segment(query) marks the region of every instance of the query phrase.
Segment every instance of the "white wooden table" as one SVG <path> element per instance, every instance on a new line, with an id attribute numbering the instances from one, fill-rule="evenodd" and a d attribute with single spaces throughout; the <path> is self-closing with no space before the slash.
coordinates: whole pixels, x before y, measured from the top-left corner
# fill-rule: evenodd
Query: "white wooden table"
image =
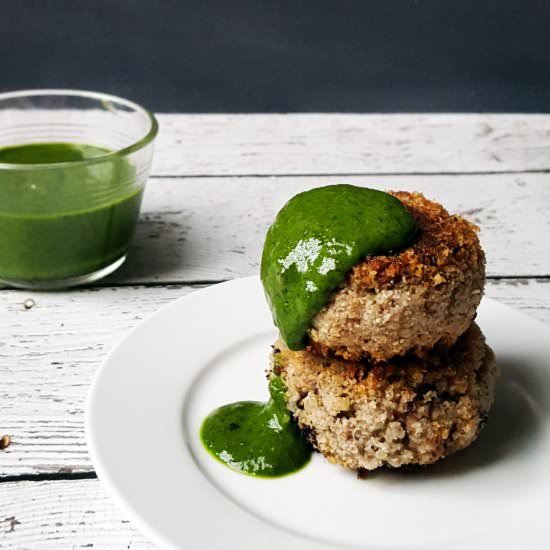
<path id="1" fill-rule="evenodd" d="M 487 294 L 550 324 L 550 115 L 159 115 L 161 131 L 138 230 L 128 263 L 115 275 L 91 288 L 53 293 L 0 290 L 0 434 L 10 434 L 13 443 L 0 454 L 0 548 L 21 549 L 50 548 L 153 549 L 108 499 L 95 475 L 84 441 L 84 408 L 87 391 L 95 371 L 110 348 L 134 325 L 164 304 L 208 284 L 257 273 L 264 233 L 275 213 L 292 194 L 320 183 L 349 182 L 385 189 L 419 190 L 479 224 L 488 262 Z M 23 303 L 31 297 L 36 305 L 27 310 Z"/>

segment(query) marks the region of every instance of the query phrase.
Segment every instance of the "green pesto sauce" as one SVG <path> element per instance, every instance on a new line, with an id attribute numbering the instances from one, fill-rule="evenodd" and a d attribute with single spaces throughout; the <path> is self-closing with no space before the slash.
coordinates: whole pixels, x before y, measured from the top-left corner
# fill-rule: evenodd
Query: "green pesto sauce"
<path id="1" fill-rule="evenodd" d="M 135 188 L 135 171 L 126 158 L 113 155 L 103 160 L 89 164 L 61 164 L 43 169 L 39 167 L 0 168 L 0 277 L 15 280 L 53 280 L 90 273 L 111 264 L 125 253 L 137 221 L 143 190 Z M 9 147 L 0 148 L 0 163 L 26 165 L 68 163 L 105 155 L 109 150 L 91 145 L 64 143 L 33 143 Z"/>
<path id="2" fill-rule="evenodd" d="M 398 199 L 384 192 L 350 185 L 331 185 L 310 190 L 296 195 L 284 206 L 267 232 L 261 264 L 261 278 L 274 321 L 288 347 L 294 350 L 303 349 L 312 318 L 327 304 L 334 290 L 342 285 L 349 270 L 367 256 L 392 253 L 406 246 L 414 236 L 416 228 L 414 218 Z"/>
<path id="3" fill-rule="evenodd" d="M 84 144 L 60 143 L 31 143 L 27 144 L 0 148 L 0 162 L 4 163 L 19 164 L 48 164 L 80 161 L 100 156 L 110 152 L 108 149 L 98 147 Z"/>
<path id="4" fill-rule="evenodd" d="M 266 478 L 277 477 L 292 473 L 302 468 L 309 462 L 312 450 L 308 443 L 302 437 L 287 409 L 285 399 L 286 388 L 280 377 L 273 377 L 269 384 L 270 400 L 266 403 L 244 401 L 222 406 L 211 413 L 204 421 L 201 428 L 200 437 L 208 452 L 221 462 L 233 470 L 253 476 Z"/>

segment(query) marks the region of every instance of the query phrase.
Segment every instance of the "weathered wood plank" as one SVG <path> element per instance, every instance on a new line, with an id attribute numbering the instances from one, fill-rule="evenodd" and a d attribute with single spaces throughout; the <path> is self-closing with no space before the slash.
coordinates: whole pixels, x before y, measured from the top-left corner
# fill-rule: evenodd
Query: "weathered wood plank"
<path id="1" fill-rule="evenodd" d="M 93 470 L 84 441 L 84 409 L 87 392 L 95 371 L 106 354 L 125 332 L 161 306 L 192 291 L 191 287 L 118 287 L 75 291 L 67 293 L 39 293 L 4 291 L 0 293 L 0 396 L 1 402 L 0 433 L 7 433 L 13 438 L 10 447 L 0 453 L 0 476 L 62 472 L 84 472 Z M 550 280 L 516 280 L 488 281 L 487 294 L 543 320 L 550 324 Z M 37 303 L 30 309 L 25 309 L 23 302 L 30 297 Z"/>
<path id="2" fill-rule="evenodd" d="M 228 279 L 257 273 L 265 232 L 279 208 L 294 194 L 317 185 L 344 182 L 384 189 L 418 190 L 446 205 L 450 211 L 461 213 L 481 226 L 481 241 L 487 253 L 488 275 L 550 275 L 550 255 L 546 254 L 543 236 L 550 235 L 550 174 L 501 175 L 469 176 L 317 177 L 166 179 L 152 179 L 147 190 L 142 217 L 128 262 L 108 283 L 186 282 Z"/>
<path id="3" fill-rule="evenodd" d="M 488 280 L 486 286 L 486 296 L 499 301 L 521 311 L 550 325 L 550 278 L 535 280 L 517 279 Z"/>
<path id="4" fill-rule="evenodd" d="M 167 288 L 110 288 L 59 293 L 33 293 L 13 291 L 0 292 L 0 398 L 1 402 L 0 433 L 8 433 L 12 439 L 11 445 L 0 454 L 0 476 L 9 473 L 90 471 L 90 464 L 83 432 L 85 397 L 96 369 L 107 352 L 126 331 L 164 304 L 192 291 L 191 287 L 180 288 L 173 286 Z M 31 309 L 26 309 L 23 303 L 30 298 L 36 303 Z"/>
<path id="5" fill-rule="evenodd" d="M 137 532 L 105 493 L 98 479 L 85 480 L 3 483 L 0 489 L 0 548 L 19 550 L 56 549 L 88 549 L 92 548 L 104 550 L 152 550 L 156 548 Z"/>
<path id="6" fill-rule="evenodd" d="M 331 174 L 448 173 L 546 170 L 550 168 L 550 115 L 438 114 L 310 114 L 212 115 L 160 114 L 159 119 L 161 129 L 157 143 L 153 171 L 154 175 L 220 175 Z"/>
<path id="7" fill-rule="evenodd" d="M 443 203 L 452 212 L 461 213 L 481 227 L 481 241 L 487 253 L 488 274 L 494 276 L 542 276 L 550 274 L 550 255 L 545 253 L 543 235 L 550 235 L 550 174 L 500 174 L 500 175 L 344 177 L 202 178 L 152 178 L 147 189 L 140 221 L 127 263 L 113 276 L 99 284 L 183 283 L 224 280 L 257 273 L 265 233 L 279 208 L 294 194 L 318 185 L 344 182 L 382 189 L 418 190 Z"/>

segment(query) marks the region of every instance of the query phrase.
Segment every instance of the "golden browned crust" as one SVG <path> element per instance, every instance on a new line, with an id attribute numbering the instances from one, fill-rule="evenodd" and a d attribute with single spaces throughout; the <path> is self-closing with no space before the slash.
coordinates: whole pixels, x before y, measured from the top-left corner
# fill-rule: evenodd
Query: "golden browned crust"
<path id="1" fill-rule="evenodd" d="M 407 248 L 397 254 L 368 257 L 352 269 L 344 286 L 335 292 L 330 302 L 313 319 L 309 333 L 311 349 L 325 355 L 333 353 L 350 360 L 366 358 L 372 361 L 386 361 L 394 357 L 412 353 L 421 357 L 434 346 L 450 347 L 472 322 L 483 293 L 486 261 L 477 236 L 477 227 L 459 216 L 450 214 L 440 205 L 425 198 L 419 193 L 393 192 L 415 216 L 418 229 L 417 239 Z"/>
<path id="2" fill-rule="evenodd" d="M 451 215 L 439 204 L 425 198 L 420 192 L 390 192 L 408 208 L 416 220 L 418 232 L 416 241 L 412 245 L 396 255 L 378 256 L 369 257 L 353 268 L 349 278 L 349 284 L 360 289 L 370 288 L 375 289 L 391 288 L 397 283 L 405 281 L 410 284 L 433 285 L 438 286 L 457 275 L 474 268 L 483 269 L 485 260 L 477 235 L 478 227 L 458 215 Z"/>

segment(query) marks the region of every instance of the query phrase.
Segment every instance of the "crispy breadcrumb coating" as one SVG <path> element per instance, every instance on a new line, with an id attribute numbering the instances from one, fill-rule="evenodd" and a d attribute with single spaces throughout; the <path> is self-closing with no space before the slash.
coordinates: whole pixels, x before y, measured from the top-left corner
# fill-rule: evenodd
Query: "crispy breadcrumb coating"
<path id="1" fill-rule="evenodd" d="M 427 199 L 421 193 L 393 192 L 410 211 L 417 221 L 418 237 L 412 245 L 397 254 L 368 257 L 352 269 L 343 288 L 336 291 L 330 303 L 314 317 L 309 334 L 312 346 L 319 352 L 326 354 L 333 352 L 347 359 L 367 358 L 374 361 L 385 361 L 393 357 L 413 353 L 421 357 L 434 346 L 450 347 L 472 322 L 483 293 L 485 272 L 485 258 L 477 236 L 478 228 L 458 215 L 451 215 L 440 205 Z"/>
<path id="2" fill-rule="evenodd" d="M 431 350 L 423 360 L 413 356 L 395 358 L 386 364 L 347 361 L 336 357 L 323 357 L 308 351 L 290 351 L 281 340 L 276 343 L 273 356 L 273 372 L 282 378 L 287 387 L 287 401 L 289 410 L 308 439 L 328 460 L 354 470 L 371 470 L 384 466 L 424 465 L 432 463 L 470 445 L 476 438 L 485 422 L 494 398 L 496 371 L 494 355 L 477 325 L 472 324 L 454 346 L 446 350 Z"/>

